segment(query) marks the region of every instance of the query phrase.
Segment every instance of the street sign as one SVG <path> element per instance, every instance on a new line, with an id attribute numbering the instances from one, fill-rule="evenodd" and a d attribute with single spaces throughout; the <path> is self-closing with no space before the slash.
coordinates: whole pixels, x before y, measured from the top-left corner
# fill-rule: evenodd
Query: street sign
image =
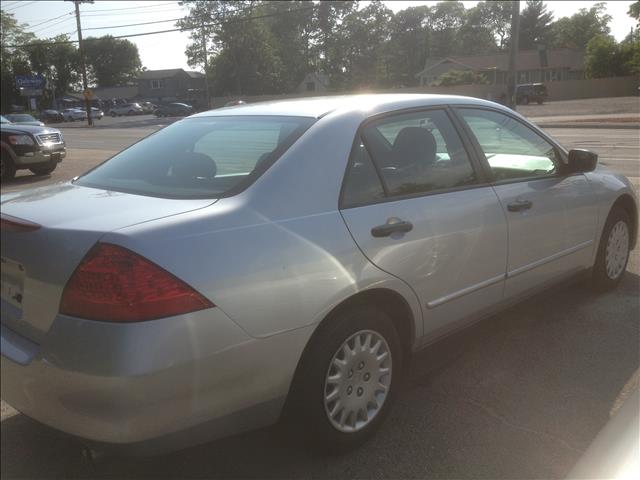
<path id="1" fill-rule="evenodd" d="M 23 96 L 40 96 L 44 93 L 42 89 L 31 88 L 27 88 L 21 87 L 20 90 L 20 95 Z"/>
<path id="2" fill-rule="evenodd" d="M 15 79 L 16 87 L 20 89 L 22 88 L 29 89 L 36 89 L 43 90 L 46 84 L 46 79 L 41 75 L 16 75 Z"/>

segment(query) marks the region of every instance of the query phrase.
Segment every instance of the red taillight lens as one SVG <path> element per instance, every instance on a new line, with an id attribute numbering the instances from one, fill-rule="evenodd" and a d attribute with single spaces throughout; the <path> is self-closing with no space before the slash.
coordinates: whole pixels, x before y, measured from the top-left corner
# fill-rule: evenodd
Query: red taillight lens
<path id="1" fill-rule="evenodd" d="M 191 287 L 165 270 L 126 248 L 106 243 L 97 243 L 87 254 L 73 274 L 64 290 L 60 306 L 60 313 L 86 319 L 119 322 L 136 322 L 183 314 L 216 306 Z"/>

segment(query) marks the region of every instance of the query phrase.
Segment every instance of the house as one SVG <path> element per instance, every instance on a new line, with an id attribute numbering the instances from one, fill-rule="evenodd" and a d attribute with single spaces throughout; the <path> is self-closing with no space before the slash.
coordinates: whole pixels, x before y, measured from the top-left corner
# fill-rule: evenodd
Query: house
<path id="1" fill-rule="evenodd" d="M 527 83 L 546 82 L 585 79 L 584 52 L 570 49 L 548 50 L 539 50 L 519 51 L 517 57 L 517 76 L 516 83 L 520 84 Z M 421 86 L 433 84 L 442 74 L 452 71 L 471 71 L 486 75 L 491 84 L 506 84 L 508 71 L 508 53 L 494 53 L 494 54 L 448 57 L 428 60 L 423 70 L 416 75 Z"/>
<path id="2" fill-rule="evenodd" d="M 320 93 L 327 92 L 329 87 L 329 80 L 328 76 L 324 73 L 314 72 L 315 73 L 310 73 L 305 76 L 296 89 L 296 93 L 308 93 L 313 92 Z"/>
<path id="3" fill-rule="evenodd" d="M 191 103 L 205 103 L 205 74 L 193 71 L 186 71 L 180 68 L 177 69 L 155 70 L 147 70 L 138 75 L 137 79 L 138 83 L 138 93 L 141 98 L 159 103 L 163 103 L 179 101 L 185 101 Z"/>

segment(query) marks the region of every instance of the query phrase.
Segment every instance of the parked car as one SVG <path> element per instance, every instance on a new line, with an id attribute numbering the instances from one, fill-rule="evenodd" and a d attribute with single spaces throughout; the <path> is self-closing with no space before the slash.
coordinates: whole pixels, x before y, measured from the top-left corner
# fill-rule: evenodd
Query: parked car
<path id="1" fill-rule="evenodd" d="M 71 182 L 2 196 L 2 395 L 11 406 L 40 422 L 88 440 L 128 448 L 176 448 L 275 422 L 282 417 L 323 448 L 340 451 L 360 445 L 379 428 L 391 406 L 409 355 L 450 332 L 576 274 L 589 274 L 598 289 L 612 289 L 620 282 L 638 234 L 638 208 L 633 186 L 624 176 L 596 166 L 598 156 L 583 149 L 569 151 L 519 114 L 492 102 L 465 97 L 428 95 L 369 95 L 283 101 L 214 110 L 180 120 L 137 143 Z"/>
<path id="2" fill-rule="evenodd" d="M 526 105 L 532 102 L 535 102 L 541 104 L 546 100 L 548 95 L 546 86 L 541 83 L 535 83 L 531 84 L 522 84 L 516 86 L 516 103 Z"/>
<path id="3" fill-rule="evenodd" d="M 49 109 L 42 112 L 40 116 L 40 120 L 46 124 L 51 123 L 56 123 L 64 121 L 64 115 L 60 112 L 56 110 Z"/>
<path id="4" fill-rule="evenodd" d="M 112 106 L 109 113 L 113 117 L 125 115 L 132 115 L 139 114 L 143 113 L 142 107 L 137 103 L 128 103 Z"/>
<path id="5" fill-rule="evenodd" d="M 13 178 L 18 169 L 28 169 L 36 175 L 45 175 L 54 171 L 58 164 L 66 155 L 66 149 L 63 137 L 59 130 L 48 127 L 23 124 L 7 123 L 3 122 L 0 126 L 0 177 L 3 182 Z M 2 285 L 2 295 L 4 300 L 5 293 L 4 284 L 5 286 L 4 260 L 3 262 Z M 5 311 L 3 305 L 2 312 L 3 317 Z"/>
<path id="6" fill-rule="evenodd" d="M 6 117 L 11 123 L 16 124 L 31 125 L 40 126 L 44 126 L 44 123 L 39 120 L 28 114 L 7 114 Z"/>
<path id="7" fill-rule="evenodd" d="M 150 102 L 143 102 L 140 104 L 142 109 L 143 113 L 148 114 L 150 114 L 154 112 L 158 107 L 154 104 Z"/>
<path id="8" fill-rule="evenodd" d="M 91 117 L 98 120 L 102 119 L 104 115 L 104 113 L 103 111 L 96 107 L 91 107 Z"/>
<path id="9" fill-rule="evenodd" d="M 166 105 L 158 107 L 153 113 L 158 117 L 181 116 L 188 116 L 194 113 L 193 108 L 189 105 L 182 103 L 171 103 Z"/>
<path id="10" fill-rule="evenodd" d="M 65 121 L 72 122 L 76 120 L 87 120 L 87 114 L 84 109 L 76 108 L 67 108 L 62 111 L 63 116 Z"/>

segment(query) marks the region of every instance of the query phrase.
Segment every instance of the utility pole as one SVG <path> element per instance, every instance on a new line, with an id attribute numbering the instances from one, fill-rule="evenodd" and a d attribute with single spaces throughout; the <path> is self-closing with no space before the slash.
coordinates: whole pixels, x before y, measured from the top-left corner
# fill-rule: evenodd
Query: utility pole
<path id="1" fill-rule="evenodd" d="M 208 66 L 206 36 L 205 25 L 204 27 L 204 20 L 202 23 L 201 32 L 202 46 L 204 62 L 205 87 L 206 97 L 206 102 L 207 110 L 211 109 L 210 95 L 208 73 Z"/>
<path id="2" fill-rule="evenodd" d="M 85 60 L 81 27 L 80 12 L 80 3 L 93 3 L 93 0 L 74 0 L 79 47 L 80 62 L 83 85 L 83 95 L 85 102 L 85 108 L 87 115 L 88 126 L 93 126 L 93 121 L 91 113 L 91 109 L 88 92 L 88 86 Z"/>
<path id="3" fill-rule="evenodd" d="M 517 72 L 517 61 L 519 33 L 519 18 L 520 4 L 519 0 L 511 1 L 513 10 L 512 9 L 511 31 L 509 59 L 508 92 L 507 102 L 509 107 L 515 111 L 516 109 L 516 94 Z"/>

